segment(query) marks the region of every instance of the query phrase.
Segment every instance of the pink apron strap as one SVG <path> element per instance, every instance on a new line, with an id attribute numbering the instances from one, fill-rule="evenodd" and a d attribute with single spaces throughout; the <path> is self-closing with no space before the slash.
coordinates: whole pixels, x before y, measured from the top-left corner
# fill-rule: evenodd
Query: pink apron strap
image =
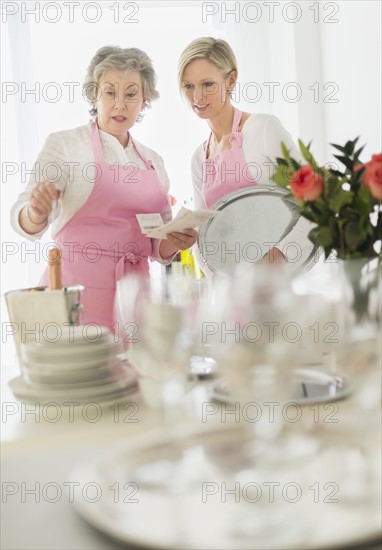
<path id="1" fill-rule="evenodd" d="M 209 151 L 210 144 L 212 136 L 212 132 L 211 131 L 206 145 L 205 152 L 205 160 L 208 160 L 207 156 Z"/>
<path id="2" fill-rule="evenodd" d="M 132 143 L 133 146 L 135 150 L 144 163 L 146 167 L 148 170 L 153 169 L 153 165 L 151 160 L 146 159 L 146 158 L 141 152 L 137 146 L 131 135 L 129 133 L 129 138 L 131 139 Z"/>
<path id="3" fill-rule="evenodd" d="M 238 127 L 241 119 L 242 113 L 243 112 L 235 108 L 234 118 L 233 120 L 232 133 L 236 133 L 238 131 Z"/>
<path id="4" fill-rule="evenodd" d="M 237 130 L 241 119 L 242 113 L 243 112 L 235 108 L 233 123 L 231 132 L 232 134 L 237 133 Z M 205 151 L 205 158 L 207 161 L 207 156 L 209 149 L 212 136 L 212 131 L 209 136 Z M 230 140 L 232 144 L 232 137 Z"/>
<path id="5" fill-rule="evenodd" d="M 104 159 L 103 158 L 103 152 L 102 147 L 97 121 L 93 121 L 92 126 L 92 142 L 96 160 Z"/>

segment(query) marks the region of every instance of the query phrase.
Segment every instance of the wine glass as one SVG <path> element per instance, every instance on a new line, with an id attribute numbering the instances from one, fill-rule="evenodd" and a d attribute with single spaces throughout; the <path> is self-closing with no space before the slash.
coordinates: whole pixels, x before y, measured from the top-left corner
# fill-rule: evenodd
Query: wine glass
<path id="1" fill-rule="evenodd" d="M 299 358 L 299 327 L 295 316 L 296 298 L 292 288 L 290 274 L 272 266 L 260 265 L 244 271 L 239 267 L 233 278 L 219 277 L 215 282 L 216 306 L 211 314 L 213 320 L 208 326 L 219 370 L 228 389 L 228 395 L 223 400 L 222 407 L 232 415 L 236 414 L 238 430 L 245 426 L 246 440 L 236 461 L 232 462 L 225 473 L 227 485 L 242 487 L 252 483 L 265 484 L 272 480 L 279 484 L 290 479 L 293 471 L 294 481 L 298 480 L 301 486 L 306 483 L 307 475 L 302 466 L 316 450 L 316 443 L 308 437 L 302 426 L 294 425 L 284 417 L 283 410 L 294 400 L 295 382 L 294 372 Z M 280 495 L 273 501 L 264 501 L 256 507 L 256 521 L 250 503 L 244 499 L 233 511 L 230 537 L 253 544 L 255 540 L 262 547 L 273 547 L 286 537 L 297 543 L 307 535 L 308 518 L 304 526 L 296 520 L 296 510 L 302 511 L 304 504 L 303 498 L 294 508 L 286 506 L 285 500 Z"/>

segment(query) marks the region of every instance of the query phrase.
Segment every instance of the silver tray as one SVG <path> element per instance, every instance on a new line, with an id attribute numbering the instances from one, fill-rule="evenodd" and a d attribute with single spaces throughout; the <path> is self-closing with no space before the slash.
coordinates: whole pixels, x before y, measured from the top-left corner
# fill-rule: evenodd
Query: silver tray
<path id="1" fill-rule="evenodd" d="M 213 272 L 233 272 L 239 263 L 253 264 L 260 260 L 273 246 L 265 243 L 277 243 L 291 231 L 300 217 L 299 207 L 293 200 L 287 190 L 271 185 L 256 185 L 231 192 L 214 204 L 211 208 L 220 212 L 218 216 L 210 220 L 200 228 L 198 236 L 198 246 L 203 262 Z M 314 262 L 317 248 L 309 241 L 303 249 L 291 247 L 287 254 L 290 259 L 291 266 L 296 269 L 307 268 Z"/>
<path id="2" fill-rule="evenodd" d="M 176 433 L 172 429 L 149 431 L 138 435 L 76 466 L 70 473 L 69 481 L 82 485 L 89 484 L 98 487 L 98 499 L 77 498 L 73 502 L 76 511 L 93 526 L 126 546 L 172 550 L 186 549 L 191 550 L 250 550 L 298 550 L 319 550 L 341 548 L 348 545 L 365 543 L 378 537 L 380 526 L 379 514 L 369 514 L 363 509 L 364 503 L 354 503 L 349 508 L 340 501 L 335 506 L 322 502 L 314 502 L 307 487 L 306 498 L 277 510 L 274 502 L 270 505 L 259 503 L 249 505 L 228 497 L 225 502 L 217 496 L 202 500 L 201 482 L 220 484 L 225 481 L 230 489 L 234 481 L 230 476 L 237 466 L 248 473 L 243 455 L 249 440 L 236 428 L 232 429 L 223 424 L 212 429 L 204 424 L 203 429 L 186 424 L 178 426 Z M 237 536 L 235 523 L 243 517 L 262 518 L 271 524 L 277 511 L 277 520 L 285 523 L 285 531 L 263 530 L 262 536 Z M 298 477 L 302 464 L 291 460 L 287 479 L 310 485 L 311 478 Z M 343 461 L 342 448 L 336 450 L 336 461 Z M 314 477 L 315 466 L 309 475 Z M 304 465 L 309 457 L 304 457 Z"/>

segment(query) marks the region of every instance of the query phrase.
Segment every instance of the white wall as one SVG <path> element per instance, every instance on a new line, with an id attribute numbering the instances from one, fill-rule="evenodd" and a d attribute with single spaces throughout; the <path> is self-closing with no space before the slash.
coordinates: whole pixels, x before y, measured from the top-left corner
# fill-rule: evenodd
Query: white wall
<path id="1" fill-rule="evenodd" d="M 337 2 L 340 8 L 338 15 L 339 22 L 331 25 L 321 24 L 323 74 L 325 82 L 334 80 L 339 86 L 338 103 L 325 103 L 325 123 L 327 136 L 330 142 L 341 143 L 348 139 L 352 139 L 360 135 L 360 143 L 366 143 L 364 154 L 366 160 L 371 154 L 381 152 L 381 123 L 382 117 L 381 108 L 382 102 L 381 81 L 382 60 L 381 27 L 381 1 L 358 1 Z"/>
<path id="2" fill-rule="evenodd" d="M 367 143 L 364 159 L 381 149 L 381 2 L 357 0 L 341 1 L 333 2 L 325 1 L 275 2 L 272 10 L 269 2 L 231 2 L 215 3 L 220 8 L 214 16 L 216 25 L 221 35 L 226 35 L 234 47 L 239 63 L 239 78 L 242 88 L 249 82 L 256 82 L 262 90 L 261 98 L 256 103 L 241 101 L 240 105 L 248 110 L 258 112 L 271 112 L 280 118 L 295 139 L 300 138 L 307 142 L 313 140 L 312 150 L 322 164 L 331 160 L 332 150 L 328 143 L 342 143 L 361 134 L 361 143 Z M 301 97 L 297 102 L 293 101 L 294 82 L 300 87 Z M 275 95 L 272 103 L 266 81 L 275 84 Z M 236 14 L 230 14 L 228 10 L 236 10 Z"/>

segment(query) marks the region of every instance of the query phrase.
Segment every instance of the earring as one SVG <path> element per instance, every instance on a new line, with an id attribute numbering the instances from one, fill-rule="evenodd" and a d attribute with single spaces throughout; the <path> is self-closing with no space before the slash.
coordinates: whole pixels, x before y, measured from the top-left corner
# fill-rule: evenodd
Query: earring
<path id="1" fill-rule="evenodd" d="M 136 122 L 139 123 L 143 120 L 145 112 L 144 114 L 144 111 L 140 111 L 137 117 Z"/>

